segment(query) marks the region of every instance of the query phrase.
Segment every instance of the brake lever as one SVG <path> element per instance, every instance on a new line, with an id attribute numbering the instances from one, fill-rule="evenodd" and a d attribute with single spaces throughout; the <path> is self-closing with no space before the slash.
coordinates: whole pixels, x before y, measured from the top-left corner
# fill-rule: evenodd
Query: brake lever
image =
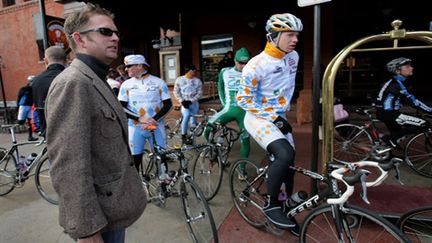
<path id="1" fill-rule="evenodd" d="M 370 203 L 367 197 L 367 193 L 366 178 L 370 172 L 365 170 L 362 170 L 363 173 L 362 174 L 360 177 L 360 181 L 362 190 L 360 194 L 360 195 L 362 199 L 365 203 L 370 204 Z"/>

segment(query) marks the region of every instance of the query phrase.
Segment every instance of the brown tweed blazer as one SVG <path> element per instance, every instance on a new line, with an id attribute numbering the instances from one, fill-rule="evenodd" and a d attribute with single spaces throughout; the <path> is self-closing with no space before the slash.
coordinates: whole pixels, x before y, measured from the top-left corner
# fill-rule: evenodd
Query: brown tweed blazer
<path id="1" fill-rule="evenodd" d="M 146 200 L 142 184 L 133 163 L 133 159 L 128 146 L 127 119 L 122 107 L 106 83 L 102 80 L 82 61 L 75 59 L 70 66 L 57 76 L 51 85 L 48 94 L 46 104 L 48 155 L 52 164 L 50 173 L 53 185 L 59 196 L 59 216 L 60 224 L 73 239 L 90 235 L 100 230 L 109 230 L 128 227 L 140 217 L 146 207 Z"/>

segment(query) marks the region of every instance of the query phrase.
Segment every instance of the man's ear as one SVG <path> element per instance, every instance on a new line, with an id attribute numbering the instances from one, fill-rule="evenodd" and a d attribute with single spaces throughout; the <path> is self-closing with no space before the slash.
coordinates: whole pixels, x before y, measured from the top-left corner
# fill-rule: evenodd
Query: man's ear
<path id="1" fill-rule="evenodd" d="M 72 37 L 74 41 L 77 46 L 82 48 L 83 47 L 85 46 L 85 42 L 82 37 L 78 32 L 74 32 L 72 35 Z"/>

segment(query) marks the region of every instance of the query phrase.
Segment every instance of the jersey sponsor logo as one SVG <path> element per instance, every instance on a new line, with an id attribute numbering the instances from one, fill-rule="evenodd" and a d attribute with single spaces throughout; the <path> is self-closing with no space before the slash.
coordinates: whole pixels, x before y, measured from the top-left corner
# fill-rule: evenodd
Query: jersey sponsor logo
<path id="1" fill-rule="evenodd" d="M 401 114 L 396 118 L 396 122 L 401 125 L 402 125 L 406 124 L 419 126 L 424 124 L 425 122 L 425 120 L 412 116 L 407 115 L 403 114 Z"/>
<path id="2" fill-rule="evenodd" d="M 290 58 L 288 60 L 288 65 L 291 66 L 295 65 L 296 63 L 294 59 Z"/>
<path id="3" fill-rule="evenodd" d="M 278 66 L 277 66 L 275 70 L 275 71 L 272 72 L 274 73 L 278 73 L 282 72 L 283 68 Z"/>

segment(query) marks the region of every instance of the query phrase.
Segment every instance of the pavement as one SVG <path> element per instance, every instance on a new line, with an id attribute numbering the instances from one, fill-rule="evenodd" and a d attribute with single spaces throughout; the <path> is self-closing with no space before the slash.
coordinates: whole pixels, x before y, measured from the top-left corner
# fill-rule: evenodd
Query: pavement
<path id="1" fill-rule="evenodd" d="M 75 242 L 66 235 L 58 224 L 58 207 L 50 204 L 40 197 L 35 188 L 34 179 L 30 178 L 22 188 L 16 188 L 9 194 L 0 198 L 0 242 L 25 243 L 29 242 L 44 243 L 68 243 Z M 155 242 L 191 242 L 184 220 L 179 198 L 168 198 L 166 207 L 162 208 L 149 204 L 141 217 L 132 226 L 127 229 L 126 242 L 130 243 Z M 248 224 L 242 219 L 233 206 L 228 187 L 227 172 L 225 171 L 221 189 L 214 199 L 209 203 L 218 228 L 219 242 L 227 243 L 256 242 L 298 242 L 297 238 L 287 232 L 282 232 L 282 235 L 275 235 L 268 232 L 264 229 L 257 229 Z M 387 179 L 385 184 L 391 187 L 391 192 L 382 197 L 382 193 L 377 193 L 376 198 L 369 198 L 373 205 L 405 205 L 406 198 L 424 194 L 427 198 L 420 200 L 413 198 L 407 207 L 414 207 L 418 204 L 425 203 L 432 205 L 432 197 L 426 191 L 430 192 L 431 179 L 419 176 L 409 170 L 406 166 L 402 166 L 402 174 L 405 185 L 401 186 L 392 178 Z M 294 130 L 294 136 L 296 143 L 296 164 L 305 168 L 310 169 L 311 151 L 311 124 L 298 125 L 295 121 L 295 111 L 291 111 L 288 116 Z M 295 191 L 302 190 L 310 192 L 311 184 L 309 178 L 297 174 L 295 178 Z M 251 139 L 251 153 L 250 158 L 258 163 L 265 158 L 265 152 Z M 10 147 L 10 135 L 6 133 L 0 133 L 0 147 Z M 233 162 L 238 159 L 239 143 L 236 143 L 230 158 Z M 20 151 L 27 155 L 40 149 L 33 146 L 27 146 Z M 390 194 L 394 194 L 401 188 L 405 188 L 404 194 L 395 202 Z M 26 133 L 17 133 L 18 142 L 26 140 Z M 209 106 L 213 107 L 219 105 L 215 101 L 202 104 L 202 108 Z M 417 190 L 417 194 L 413 195 L 408 194 L 414 186 Z M 304 212 L 298 220 L 300 221 L 308 212 Z M 176 116 L 174 111 L 171 115 Z"/>

